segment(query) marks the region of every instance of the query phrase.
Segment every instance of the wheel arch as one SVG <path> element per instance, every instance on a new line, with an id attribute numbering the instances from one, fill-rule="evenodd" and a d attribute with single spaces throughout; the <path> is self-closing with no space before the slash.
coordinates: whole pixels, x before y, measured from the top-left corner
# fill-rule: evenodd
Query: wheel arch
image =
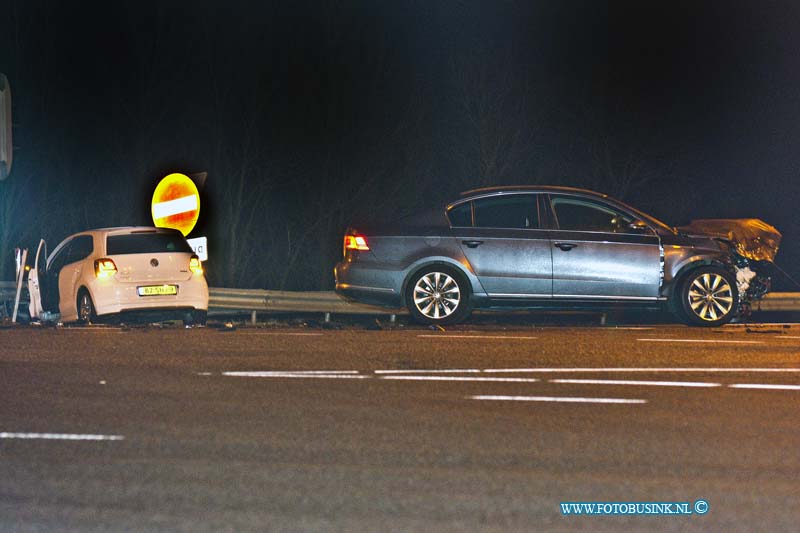
<path id="1" fill-rule="evenodd" d="M 680 286 L 687 275 L 699 268 L 710 266 L 717 267 L 732 271 L 730 265 L 723 260 L 722 257 L 705 257 L 699 256 L 697 257 L 689 258 L 677 271 L 673 276 L 667 288 L 667 296 L 669 300 L 673 300 L 675 292 Z"/>
<path id="2" fill-rule="evenodd" d="M 416 274 L 425 269 L 436 265 L 449 267 L 457 271 L 467 282 L 471 294 L 476 294 L 476 290 L 477 278 L 462 264 L 451 259 L 443 258 L 431 258 L 417 262 L 412 265 L 408 270 L 402 282 L 400 290 L 401 306 L 406 307 L 406 295 L 409 282 Z"/>

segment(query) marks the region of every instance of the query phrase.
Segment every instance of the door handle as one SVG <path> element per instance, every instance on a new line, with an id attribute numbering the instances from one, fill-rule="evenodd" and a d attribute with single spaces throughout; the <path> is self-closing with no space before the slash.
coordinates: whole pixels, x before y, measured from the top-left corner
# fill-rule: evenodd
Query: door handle
<path id="1" fill-rule="evenodd" d="M 569 251 L 574 248 L 577 247 L 577 244 L 564 242 L 555 242 L 554 246 L 559 248 L 563 251 Z"/>
<path id="2" fill-rule="evenodd" d="M 463 239 L 462 244 L 466 245 L 469 248 L 476 248 L 480 245 L 483 244 L 483 241 L 477 240 L 464 240 Z"/>

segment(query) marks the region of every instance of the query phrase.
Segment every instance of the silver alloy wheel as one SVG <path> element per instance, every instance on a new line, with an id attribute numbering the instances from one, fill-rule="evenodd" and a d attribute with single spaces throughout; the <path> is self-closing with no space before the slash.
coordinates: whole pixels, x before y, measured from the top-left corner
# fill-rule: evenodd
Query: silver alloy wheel
<path id="1" fill-rule="evenodd" d="M 93 312 L 93 307 L 91 299 L 88 293 L 83 292 L 80 297 L 79 302 L 78 315 L 81 322 L 89 323 L 91 321 Z"/>
<path id="2" fill-rule="evenodd" d="M 731 286 L 722 275 L 715 273 L 704 273 L 693 280 L 688 292 L 688 303 L 693 312 L 702 320 L 712 322 L 724 317 L 731 312 L 734 300 Z"/>
<path id="3" fill-rule="evenodd" d="M 444 272 L 430 272 L 421 277 L 415 284 L 413 292 L 414 306 L 425 317 L 438 320 L 449 316 L 457 309 L 461 301 L 460 288 L 454 278 Z"/>

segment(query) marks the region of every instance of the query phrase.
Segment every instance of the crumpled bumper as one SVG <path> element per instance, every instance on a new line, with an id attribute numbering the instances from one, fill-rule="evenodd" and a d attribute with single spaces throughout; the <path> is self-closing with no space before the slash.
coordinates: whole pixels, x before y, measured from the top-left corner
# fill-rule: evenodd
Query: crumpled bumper
<path id="1" fill-rule="evenodd" d="M 713 237 L 729 242 L 736 252 L 743 257 L 755 261 L 765 261 L 774 262 L 782 237 L 781 233 L 774 227 L 758 219 L 702 219 L 693 221 L 688 225 L 677 228 L 679 230 L 690 235 L 701 235 Z"/>

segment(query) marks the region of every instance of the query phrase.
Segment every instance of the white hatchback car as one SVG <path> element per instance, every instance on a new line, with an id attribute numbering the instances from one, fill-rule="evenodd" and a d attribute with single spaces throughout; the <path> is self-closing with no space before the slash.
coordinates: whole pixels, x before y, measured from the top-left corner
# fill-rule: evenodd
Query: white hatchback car
<path id="1" fill-rule="evenodd" d="M 37 251 L 34 267 L 28 274 L 31 319 L 43 319 L 59 312 L 61 321 L 90 323 L 98 318 L 114 314 L 143 314 L 159 318 L 178 318 L 189 324 L 204 324 L 208 307 L 208 289 L 201 263 L 181 233 L 177 230 L 149 227 L 120 227 L 86 231 L 70 236 L 61 242 L 45 261 L 46 243 L 42 240 Z"/>

